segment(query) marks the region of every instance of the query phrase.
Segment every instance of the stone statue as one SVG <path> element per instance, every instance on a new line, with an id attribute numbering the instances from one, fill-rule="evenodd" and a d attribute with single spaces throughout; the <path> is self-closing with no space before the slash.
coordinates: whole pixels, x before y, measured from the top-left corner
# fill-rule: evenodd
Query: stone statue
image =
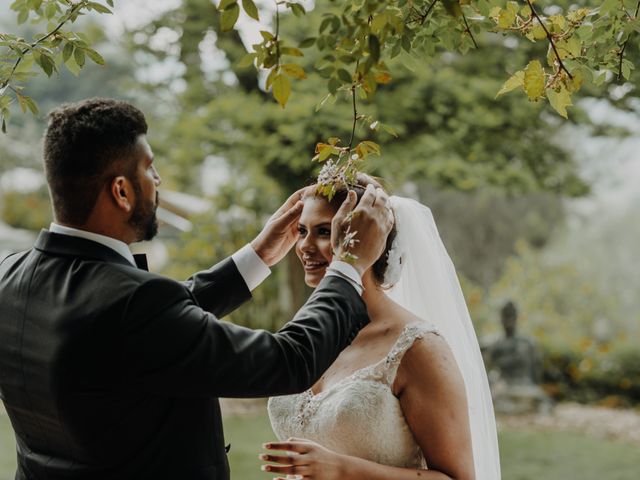
<path id="1" fill-rule="evenodd" d="M 501 310 L 501 319 L 505 334 L 504 338 L 498 340 L 487 349 L 486 356 L 495 408 L 498 413 L 520 413 L 546 411 L 550 410 L 551 402 L 539 385 L 542 379 L 542 360 L 539 349 L 533 339 L 517 334 L 517 309 L 513 302 L 508 301 Z"/>

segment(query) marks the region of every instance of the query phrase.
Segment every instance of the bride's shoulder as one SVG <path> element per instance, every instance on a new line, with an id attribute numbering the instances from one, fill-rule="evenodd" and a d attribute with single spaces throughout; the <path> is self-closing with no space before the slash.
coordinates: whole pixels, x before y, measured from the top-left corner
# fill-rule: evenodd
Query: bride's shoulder
<path id="1" fill-rule="evenodd" d="M 445 379 L 456 378 L 459 374 L 454 356 L 448 344 L 436 328 L 429 326 L 425 321 L 421 323 L 406 326 L 407 347 L 398 367 L 395 389 L 403 390 L 405 386 L 416 381 L 436 384 Z"/>
<path id="2" fill-rule="evenodd" d="M 401 311 L 399 311 L 397 319 L 400 326 L 402 326 L 402 334 L 410 334 L 422 336 L 427 333 L 431 333 L 437 335 L 441 334 L 440 333 L 437 328 L 426 320 L 415 315 L 409 311 L 401 307 Z"/>

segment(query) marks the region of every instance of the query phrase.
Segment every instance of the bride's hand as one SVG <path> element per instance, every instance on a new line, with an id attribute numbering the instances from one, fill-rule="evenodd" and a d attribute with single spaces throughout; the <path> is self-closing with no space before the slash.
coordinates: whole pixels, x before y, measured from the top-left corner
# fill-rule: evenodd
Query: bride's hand
<path id="1" fill-rule="evenodd" d="M 259 458 L 264 461 L 276 464 L 262 466 L 262 470 L 282 475 L 275 480 L 286 480 L 286 475 L 294 475 L 298 478 L 317 480 L 335 480 L 343 478 L 344 465 L 345 457 L 309 440 L 296 438 L 291 438 L 284 442 L 265 443 L 264 448 L 268 450 L 282 451 L 286 453 L 275 453 L 261 454 Z"/>

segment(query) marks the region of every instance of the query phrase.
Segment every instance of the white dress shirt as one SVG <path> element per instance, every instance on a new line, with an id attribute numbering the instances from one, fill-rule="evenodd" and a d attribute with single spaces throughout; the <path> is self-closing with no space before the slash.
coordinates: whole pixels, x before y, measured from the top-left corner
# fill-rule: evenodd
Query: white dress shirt
<path id="1" fill-rule="evenodd" d="M 251 292 L 270 275 L 271 271 L 268 267 L 256 253 L 250 245 L 247 245 L 231 256 L 245 282 Z M 101 244 L 115 251 L 130 262 L 134 267 L 136 264 L 134 258 L 127 244 L 114 238 L 70 227 L 60 225 L 54 222 L 50 224 L 49 232 L 87 239 Z"/>

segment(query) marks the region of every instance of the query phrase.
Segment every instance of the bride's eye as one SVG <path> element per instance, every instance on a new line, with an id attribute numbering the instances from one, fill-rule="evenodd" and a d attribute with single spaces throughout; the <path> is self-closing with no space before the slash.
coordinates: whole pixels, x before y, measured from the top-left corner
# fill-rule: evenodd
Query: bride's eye
<path id="1" fill-rule="evenodd" d="M 306 228 L 305 228 L 301 226 L 299 226 L 298 229 L 299 234 L 302 236 L 306 235 Z"/>
<path id="2" fill-rule="evenodd" d="M 330 236 L 331 234 L 331 230 L 328 228 L 320 228 L 319 230 L 319 234 L 325 236 Z"/>

